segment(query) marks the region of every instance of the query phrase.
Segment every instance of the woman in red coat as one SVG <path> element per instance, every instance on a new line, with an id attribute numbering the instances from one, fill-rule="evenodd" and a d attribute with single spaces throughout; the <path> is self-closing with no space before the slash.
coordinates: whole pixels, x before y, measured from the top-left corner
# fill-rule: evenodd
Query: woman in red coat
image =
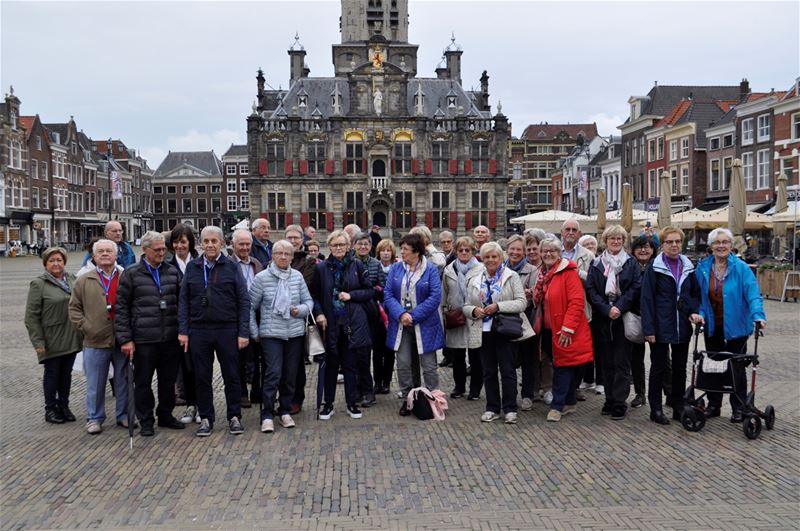
<path id="1" fill-rule="evenodd" d="M 540 248 L 543 265 L 535 287 L 533 296 L 537 306 L 543 305 L 541 329 L 541 348 L 552 355 L 554 368 L 553 373 L 553 400 L 546 421 L 559 422 L 562 416 L 576 411 L 576 401 L 575 390 L 579 382 L 579 367 L 593 359 L 593 348 L 589 324 L 584 311 L 585 297 L 583 284 L 578 274 L 575 262 L 561 258 L 561 243 L 557 238 L 551 237 L 541 241 Z"/>

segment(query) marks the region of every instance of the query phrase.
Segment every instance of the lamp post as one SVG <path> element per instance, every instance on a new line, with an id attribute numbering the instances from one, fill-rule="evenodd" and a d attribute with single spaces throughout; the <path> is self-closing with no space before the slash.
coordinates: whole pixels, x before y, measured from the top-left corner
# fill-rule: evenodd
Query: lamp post
<path id="1" fill-rule="evenodd" d="M 108 221 L 112 220 L 113 189 L 112 180 L 112 153 L 113 143 L 111 137 L 107 141 L 107 152 L 108 174 L 108 190 L 109 194 L 108 199 Z"/>

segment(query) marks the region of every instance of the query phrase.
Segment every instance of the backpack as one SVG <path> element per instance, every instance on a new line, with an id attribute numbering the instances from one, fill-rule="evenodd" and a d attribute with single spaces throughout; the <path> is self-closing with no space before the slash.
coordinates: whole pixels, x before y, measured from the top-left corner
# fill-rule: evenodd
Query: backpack
<path id="1" fill-rule="evenodd" d="M 444 420 L 445 416 L 444 412 L 448 407 L 445 394 L 440 390 L 431 391 L 424 387 L 419 387 L 411 390 L 407 397 L 407 406 L 419 420 L 428 420 L 432 419 L 439 420 Z"/>

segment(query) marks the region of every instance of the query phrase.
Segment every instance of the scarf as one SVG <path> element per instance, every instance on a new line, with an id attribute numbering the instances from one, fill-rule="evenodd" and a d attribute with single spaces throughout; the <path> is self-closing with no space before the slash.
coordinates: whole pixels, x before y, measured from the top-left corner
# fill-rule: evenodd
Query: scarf
<path id="1" fill-rule="evenodd" d="M 616 299 L 621 293 L 619 286 L 618 278 L 617 278 L 629 256 L 623 249 L 617 255 L 613 255 L 606 249 L 600 256 L 601 263 L 604 268 L 604 275 L 606 278 L 605 295 Z"/>
<path id="2" fill-rule="evenodd" d="M 492 303 L 495 297 L 499 297 L 502 287 L 501 278 L 504 268 L 503 264 L 497 268 L 497 270 L 493 276 L 489 276 L 485 270 L 482 278 L 484 279 L 481 285 L 480 294 L 484 307 L 485 307 Z M 490 321 L 493 317 L 489 315 L 485 315 L 482 320 L 485 322 Z"/>
<path id="3" fill-rule="evenodd" d="M 520 272 L 528 262 L 526 257 L 522 257 L 524 258 L 514 266 L 510 261 L 511 260 L 506 260 L 505 265 L 506 266 L 510 268 L 512 270 L 519 274 Z"/>
<path id="4" fill-rule="evenodd" d="M 541 306 L 550 282 L 560 266 L 560 262 L 553 265 L 554 266 L 546 270 L 546 266 L 542 263 L 538 279 L 533 291 L 533 300 L 537 308 Z"/>
<path id="5" fill-rule="evenodd" d="M 346 314 L 346 309 L 344 301 L 339 300 L 338 295 L 344 291 L 344 272 L 346 268 L 350 263 L 352 259 L 352 255 L 348 252 L 341 261 L 331 254 L 326 262 L 326 266 L 333 273 L 333 286 L 332 299 L 334 315 L 338 316 L 342 316 Z"/>
<path id="6" fill-rule="evenodd" d="M 289 279 L 291 275 L 291 268 L 283 269 L 280 268 L 273 262 L 267 267 L 271 274 L 278 278 L 278 282 L 273 301 L 272 310 L 273 314 L 279 315 L 285 319 L 291 318 L 290 312 L 291 308 L 291 294 L 289 286 Z"/>
<path id="7" fill-rule="evenodd" d="M 683 264 L 679 254 L 678 258 L 673 259 L 663 254 L 664 262 L 668 267 L 676 283 L 679 284 L 683 269 Z"/>
<path id="8" fill-rule="evenodd" d="M 474 267 L 479 264 L 478 263 L 477 259 L 473 256 L 465 263 L 457 259 L 453 262 L 455 271 L 457 274 L 457 279 L 460 296 L 460 302 L 459 306 L 464 306 L 466 298 L 466 274 Z"/>
<path id="9" fill-rule="evenodd" d="M 69 285 L 68 279 L 66 273 L 63 274 L 61 279 L 57 279 L 55 276 L 48 272 L 45 272 L 47 276 L 64 290 L 67 294 L 71 294 L 71 288 Z"/>

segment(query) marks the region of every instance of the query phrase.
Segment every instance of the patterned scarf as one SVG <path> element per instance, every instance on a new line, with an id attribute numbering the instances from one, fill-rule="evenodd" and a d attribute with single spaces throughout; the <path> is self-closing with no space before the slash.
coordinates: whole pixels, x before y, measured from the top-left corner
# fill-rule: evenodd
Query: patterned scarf
<path id="1" fill-rule="evenodd" d="M 61 279 L 57 279 L 55 276 L 48 272 L 46 272 L 47 276 L 51 279 L 63 289 L 67 294 L 71 294 L 71 290 L 66 273 L 63 274 Z"/>
<path id="2" fill-rule="evenodd" d="M 505 265 L 511 269 L 512 270 L 519 274 L 520 272 L 528 262 L 526 257 L 522 259 L 522 260 L 515 265 L 510 262 L 510 260 L 506 260 Z"/>
<path id="3" fill-rule="evenodd" d="M 612 297 L 617 298 L 621 293 L 617 276 L 621 272 L 623 267 L 629 256 L 623 249 L 617 255 L 613 255 L 606 249 L 600 256 L 601 263 L 604 267 L 604 276 L 606 277 L 605 294 L 608 297 Z"/>
<path id="4" fill-rule="evenodd" d="M 483 276 L 483 281 L 481 285 L 480 294 L 482 300 L 485 307 L 492 303 L 495 297 L 499 297 L 502 288 L 501 277 L 505 266 L 500 265 L 493 276 L 489 276 L 485 270 Z M 490 321 L 493 317 L 489 315 L 485 315 L 482 320 L 485 322 Z"/>
<path id="5" fill-rule="evenodd" d="M 350 263 L 352 259 L 352 255 L 348 252 L 341 261 L 331 254 L 326 261 L 327 268 L 332 272 L 334 281 L 332 297 L 334 314 L 338 316 L 345 315 L 346 311 L 345 303 L 339 300 L 338 294 L 344 291 L 344 272 L 346 268 Z"/>
<path id="6" fill-rule="evenodd" d="M 274 314 L 279 315 L 285 319 L 291 318 L 291 294 L 289 286 L 289 279 L 291 275 L 291 268 L 283 269 L 279 268 L 273 260 L 268 268 L 271 274 L 278 278 L 278 283 L 273 301 L 272 310 Z"/>
<path id="7" fill-rule="evenodd" d="M 540 307 L 542 303 L 550 282 L 561 264 L 561 262 L 556 262 L 551 268 L 547 269 L 543 262 L 541 268 L 537 282 L 534 288 L 533 296 L 533 300 L 536 306 Z M 567 259 L 561 259 L 562 261 Z"/>
<path id="8" fill-rule="evenodd" d="M 461 296 L 461 306 L 463 306 L 466 298 L 466 274 L 480 262 L 473 256 L 465 263 L 458 259 L 454 260 L 454 268 L 457 274 L 457 278 L 460 296 Z"/>

